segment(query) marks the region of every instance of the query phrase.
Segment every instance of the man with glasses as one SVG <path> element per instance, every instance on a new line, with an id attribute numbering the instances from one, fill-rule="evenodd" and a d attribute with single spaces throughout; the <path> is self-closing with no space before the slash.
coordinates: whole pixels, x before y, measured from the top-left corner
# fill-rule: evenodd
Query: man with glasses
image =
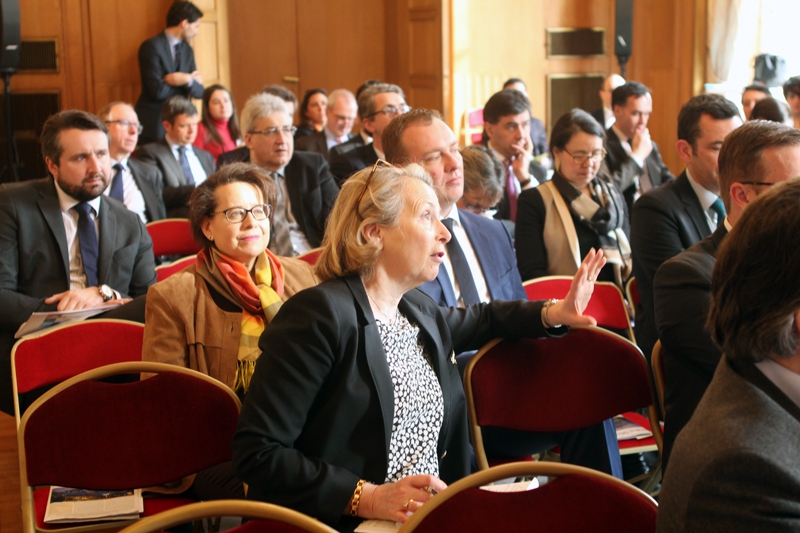
<path id="1" fill-rule="evenodd" d="M 800 176 L 800 131 L 772 122 L 759 121 L 747 123 L 726 137 L 719 154 L 719 177 L 720 195 L 726 208 L 727 215 L 714 233 L 667 261 L 658 269 L 654 283 L 654 300 L 656 324 L 664 352 L 664 364 L 669 378 L 666 382 L 665 399 L 666 408 L 663 463 L 666 467 L 675 439 L 691 417 L 710 382 L 722 355 L 705 326 L 710 306 L 712 274 L 718 249 L 729 232 L 736 224 L 749 203 L 776 183 Z"/>
<path id="2" fill-rule="evenodd" d="M 678 135 L 677 150 L 687 169 L 675 181 L 651 191 L 637 200 L 633 207 L 631 218 L 631 246 L 634 275 L 637 283 L 640 301 L 636 309 L 635 333 L 638 345 L 648 358 L 657 339 L 653 302 L 653 278 L 662 263 L 714 232 L 725 218 L 725 209 L 719 197 L 718 166 L 719 151 L 726 136 L 742 124 L 738 109 L 733 102 L 720 95 L 705 94 L 692 97 L 682 108 L 678 117 Z"/>
<path id="3" fill-rule="evenodd" d="M 194 105 L 188 98 L 181 96 L 173 96 L 165 101 L 162 107 L 162 123 L 166 131 L 165 139 L 145 145 L 138 149 L 135 157 L 142 161 L 156 166 L 162 172 L 164 183 L 163 198 L 169 218 L 187 218 L 189 199 L 196 185 L 202 183 L 214 170 L 214 158 L 210 153 L 192 145 L 197 135 L 198 113 Z"/>
<path id="4" fill-rule="evenodd" d="M 98 112 L 98 116 L 105 124 L 109 131 L 109 150 L 112 168 L 112 181 L 104 194 L 121 202 L 130 210 L 138 214 L 144 223 L 160 220 L 166 217 L 166 210 L 162 197 L 163 179 L 157 167 L 129 158 L 137 145 L 139 135 L 143 128 L 133 107 L 126 102 L 112 102 Z"/>
<path id="5" fill-rule="evenodd" d="M 336 89 L 330 93 L 326 110 L 327 120 L 325 127 L 319 132 L 304 136 L 297 140 L 295 148 L 301 151 L 309 151 L 321 154 L 326 160 L 330 160 L 330 149 L 351 140 L 351 131 L 356 118 L 357 104 L 354 95 L 346 89 Z"/>
<path id="6" fill-rule="evenodd" d="M 379 159 L 384 159 L 383 146 L 381 138 L 381 134 L 395 116 L 405 113 L 410 109 L 405 100 L 403 91 L 398 85 L 379 83 L 371 85 L 363 90 L 359 96 L 358 103 L 358 113 L 363 129 L 372 136 L 372 142 L 343 153 L 334 153 L 331 159 L 331 171 L 340 184 L 355 172 L 372 165 Z"/>
<path id="7" fill-rule="evenodd" d="M 275 255 L 292 257 L 306 252 L 321 245 L 326 221 L 339 190 L 322 155 L 311 152 L 294 151 L 294 127 L 285 102 L 276 96 L 261 93 L 250 98 L 242 109 L 241 122 L 245 144 L 249 150 L 248 161 L 260 165 L 269 171 L 278 186 L 279 191 L 273 215 L 272 234 L 269 248 Z"/>

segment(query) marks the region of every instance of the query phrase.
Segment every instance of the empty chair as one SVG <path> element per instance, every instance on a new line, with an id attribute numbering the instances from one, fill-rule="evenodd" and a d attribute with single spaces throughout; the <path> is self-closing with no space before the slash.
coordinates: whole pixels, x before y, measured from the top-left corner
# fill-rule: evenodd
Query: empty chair
<path id="1" fill-rule="evenodd" d="M 170 263 L 157 266 L 155 270 L 156 270 L 157 279 L 159 282 L 195 263 L 196 261 L 196 255 L 191 255 L 177 260 Z"/>
<path id="2" fill-rule="evenodd" d="M 185 256 L 197 254 L 200 249 L 193 236 L 189 221 L 188 219 L 173 218 L 169 218 L 149 223 L 145 226 L 153 242 L 153 254 L 156 257 L 167 256 Z"/>
<path id="3" fill-rule="evenodd" d="M 321 254 L 322 248 L 316 248 L 309 251 L 304 254 L 299 255 L 297 258 L 306 262 L 312 266 L 315 265 L 320 254 Z"/>

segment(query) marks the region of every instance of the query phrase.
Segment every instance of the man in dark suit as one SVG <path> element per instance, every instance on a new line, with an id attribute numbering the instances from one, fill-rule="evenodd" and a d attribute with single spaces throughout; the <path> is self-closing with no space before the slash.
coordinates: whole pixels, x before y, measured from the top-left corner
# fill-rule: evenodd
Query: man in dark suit
<path id="1" fill-rule="evenodd" d="M 174 94 L 201 99 L 204 90 L 202 77 L 197 69 L 192 48 L 190 44 L 193 38 L 198 34 L 203 13 L 193 3 L 186 1 L 178 1 L 171 4 L 167 15 L 166 28 L 163 32 L 143 42 L 139 49 L 138 56 L 142 89 L 135 108 L 144 128 L 140 138 L 143 145 L 163 139 L 165 133 L 160 116 L 162 103 Z"/>
<path id="2" fill-rule="evenodd" d="M 340 185 L 351 175 L 361 169 L 372 166 L 377 160 L 385 158 L 383 151 L 381 137 L 382 132 L 393 118 L 398 115 L 406 112 L 410 109 L 405 100 L 403 91 L 398 85 L 379 83 L 365 88 L 359 96 L 358 105 L 358 113 L 363 129 L 371 135 L 372 139 L 371 143 L 356 147 L 346 152 L 338 152 L 334 150 L 330 162 L 331 171 Z"/>
<path id="3" fill-rule="evenodd" d="M 693 97 L 682 108 L 679 114 L 677 151 L 687 166 L 677 180 L 644 194 L 632 207 L 631 246 L 633 262 L 633 273 L 637 282 L 640 302 L 636 309 L 635 333 L 638 345 L 648 358 L 657 339 L 653 302 L 653 278 L 661 264 L 712 233 L 723 221 L 725 214 L 723 203 L 718 197 L 719 191 L 717 160 L 720 148 L 726 135 L 742 124 L 738 110 L 733 103 L 720 95 L 703 94 Z"/>
<path id="4" fill-rule="evenodd" d="M 196 185 L 201 183 L 215 170 L 214 159 L 210 153 L 192 145 L 197 135 L 198 114 L 194 105 L 187 97 L 175 96 L 165 100 L 162 110 L 163 125 L 166 131 L 165 137 L 160 141 L 145 145 L 138 149 L 135 157 L 143 162 L 156 166 L 163 176 L 163 199 L 169 218 L 183 218 L 187 217 L 189 199 Z"/>
<path id="5" fill-rule="evenodd" d="M 612 74 L 603 79 L 599 92 L 599 96 L 602 103 L 602 107 L 591 112 L 592 117 L 606 130 L 610 128 L 616 119 L 612 106 L 612 98 L 613 90 L 625 83 L 624 78 L 617 74 Z"/>
<path id="6" fill-rule="evenodd" d="M 538 118 L 531 115 L 530 124 L 530 134 L 533 150 L 533 155 L 538 156 L 548 153 L 548 145 L 547 134 L 543 122 Z M 510 89 L 516 90 L 524 94 L 526 98 L 529 98 L 527 87 L 523 80 L 516 78 L 510 78 L 503 84 L 503 90 Z M 481 143 L 485 145 L 488 139 L 485 131 Z M 546 165 L 549 169 L 549 158 Z"/>
<path id="7" fill-rule="evenodd" d="M 627 82 L 612 91 L 612 107 L 615 117 L 614 123 L 606 132 L 606 155 L 605 164 L 612 183 L 624 193 L 630 213 L 633 204 L 638 197 L 652 189 L 674 180 L 674 177 L 662 160 L 657 144 L 651 140 L 647 126 L 652 109 L 652 98 L 648 88 L 637 82 Z"/>
<path id="8" fill-rule="evenodd" d="M 326 110 L 327 118 L 326 124 L 321 131 L 302 137 L 296 141 L 295 148 L 300 151 L 308 151 L 318 153 L 330 161 L 330 149 L 349 141 L 352 137 L 351 132 L 356 117 L 357 105 L 354 95 L 346 89 L 336 89 L 330 93 Z"/>
<path id="9" fill-rule="evenodd" d="M 517 268 L 510 234 L 501 222 L 457 209 L 456 204 L 463 194 L 463 163 L 455 136 L 436 111 L 417 109 L 393 119 L 383 133 L 383 144 L 388 161 L 399 166 L 414 162 L 423 166 L 431 175 L 439 202 L 440 216 L 451 235 L 437 278 L 418 287 L 441 306 L 464 307 L 494 300 L 527 299 Z M 613 421 L 609 420 L 583 429 L 555 434 L 539 434 L 485 427 L 483 434 L 487 452 L 491 455 L 517 456 L 538 453 L 560 444 L 564 462 L 582 465 L 621 477 L 622 469 Z M 461 355 L 462 362 L 473 354 Z"/>
<path id="10" fill-rule="evenodd" d="M 261 93 L 250 98 L 243 109 L 241 121 L 245 144 L 249 151 L 245 161 L 260 165 L 271 173 L 279 188 L 278 197 L 273 208 L 272 236 L 269 246 L 270 250 L 277 255 L 290 257 L 304 253 L 321 245 L 326 221 L 339 190 L 323 156 L 314 153 L 294 151 L 292 119 L 283 100 L 272 95 Z M 219 159 L 220 165 L 232 162 L 222 154 Z"/>
<path id="11" fill-rule="evenodd" d="M 109 184 L 110 167 L 107 130 L 98 118 L 81 111 L 64 111 L 49 118 L 43 127 L 41 141 L 46 164 L 53 177 L 27 182 L 0 191 L 0 409 L 7 413 L 13 413 L 10 365 L 10 354 L 16 331 L 32 312 L 79 309 L 104 305 L 119 305 L 125 298 L 143 295 L 156 279 L 151 239 L 138 216 L 113 199 L 106 198 L 101 194 Z"/>
<path id="12" fill-rule="evenodd" d="M 657 530 L 662 533 L 705 531 L 743 532 L 800 530 L 800 353 L 798 346 L 798 316 L 800 312 L 800 253 L 800 215 L 800 180 L 792 179 L 770 188 L 749 205 L 719 251 L 715 267 L 709 328 L 724 355 L 703 398 L 690 421 L 678 436 L 660 494 Z M 754 175 L 748 179 L 759 180 L 764 176 Z"/>
<path id="13" fill-rule="evenodd" d="M 112 102 L 99 111 L 97 115 L 106 125 L 109 130 L 109 151 L 111 159 L 113 177 L 110 185 L 104 193 L 122 202 L 132 211 L 138 214 L 144 223 L 166 218 L 166 209 L 162 198 L 163 178 L 157 167 L 131 159 L 130 156 L 136 147 L 139 133 L 142 128 L 134 109 L 130 104 L 122 102 Z"/>
<path id="14" fill-rule="evenodd" d="M 722 355 L 705 326 L 710 306 L 712 273 L 719 247 L 731 228 L 735 226 L 745 209 L 759 194 L 768 190 L 774 184 L 800 175 L 800 131 L 772 122 L 749 122 L 726 137 L 719 155 L 719 173 L 720 191 L 727 213 L 724 224 L 719 224 L 715 232 L 690 248 L 665 262 L 658 270 L 654 282 L 654 303 L 656 324 L 664 352 L 664 363 L 666 374 L 665 405 L 666 403 L 663 464 L 666 468 L 676 437 L 692 416 L 712 378 Z"/>

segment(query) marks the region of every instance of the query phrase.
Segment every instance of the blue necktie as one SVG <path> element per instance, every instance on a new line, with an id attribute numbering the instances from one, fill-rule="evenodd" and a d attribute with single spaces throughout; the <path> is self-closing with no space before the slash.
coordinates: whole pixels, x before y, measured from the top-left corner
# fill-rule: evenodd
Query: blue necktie
<path id="1" fill-rule="evenodd" d="M 460 289 L 462 300 L 465 306 L 471 306 L 480 303 L 480 298 L 478 294 L 470 268 L 463 250 L 453 234 L 453 224 L 454 220 L 451 218 L 446 218 L 441 221 L 451 233 L 451 238 L 447 245 L 448 254 L 452 263 L 454 273 Z"/>
<path id="2" fill-rule="evenodd" d="M 180 43 L 178 43 L 174 45 L 174 52 L 175 72 L 179 72 L 180 70 L 181 53 L 180 52 Z"/>
<path id="3" fill-rule="evenodd" d="M 186 184 L 191 185 L 195 185 L 195 181 L 188 160 L 186 153 L 186 146 L 178 146 L 179 158 L 179 163 L 186 181 Z"/>
<path id="4" fill-rule="evenodd" d="M 78 236 L 82 262 L 87 281 L 87 286 L 90 287 L 98 286 L 98 244 L 95 226 L 91 216 L 92 208 L 87 202 L 81 202 L 73 207 L 79 213 L 78 228 Z"/>
<path id="5" fill-rule="evenodd" d="M 116 172 L 112 181 L 111 187 L 109 192 L 109 196 L 123 203 L 124 203 L 123 176 L 123 166 L 119 163 L 112 165 Z"/>

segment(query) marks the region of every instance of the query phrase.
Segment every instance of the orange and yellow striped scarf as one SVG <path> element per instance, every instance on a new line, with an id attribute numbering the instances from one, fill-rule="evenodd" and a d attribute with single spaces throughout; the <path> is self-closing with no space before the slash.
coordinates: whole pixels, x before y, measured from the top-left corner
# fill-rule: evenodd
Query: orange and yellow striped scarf
<path id="1" fill-rule="evenodd" d="M 256 260 L 253 278 L 242 263 L 226 256 L 212 246 L 201 251 L 197 257 L 197 273 L 216 290 L 228 299 L 243 308 L 241 332 L 239 344 L 237 371 L 234 384 L 234 390 L 247 392 L 257 359 L 261 354 L 258 343 L 266 324 L 270 323 L 281 307 L 284 287 L 284 274 L 281 262 L 267 249 Z"/>

